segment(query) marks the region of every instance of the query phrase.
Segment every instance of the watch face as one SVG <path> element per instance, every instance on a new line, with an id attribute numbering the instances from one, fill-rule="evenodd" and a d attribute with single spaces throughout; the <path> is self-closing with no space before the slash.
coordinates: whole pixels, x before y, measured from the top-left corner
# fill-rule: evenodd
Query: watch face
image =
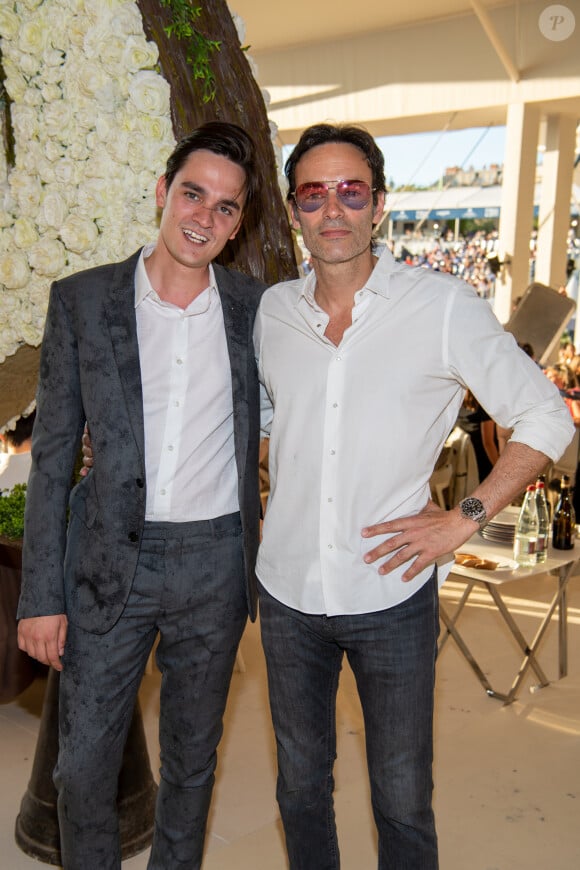
<path id="1" fill-rule="evenodd" d="M 470 497 L 463 500 L 460 504 L 461 511 L 464 516 L 473 520 L 479 523 L 486 521 L 486 514 L 485 509 L 481 501 L 474 497 Z"/>

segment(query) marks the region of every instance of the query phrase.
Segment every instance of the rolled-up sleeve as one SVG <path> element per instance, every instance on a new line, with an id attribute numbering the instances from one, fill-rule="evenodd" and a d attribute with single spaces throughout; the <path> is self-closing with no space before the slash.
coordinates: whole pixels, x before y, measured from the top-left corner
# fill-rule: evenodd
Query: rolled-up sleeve
<path id="1" fill-rule="evenodd" d="M 486 302 L 468 290 L 459 287 L 449 300 L 448 311 L 447 349 L 449 366 L 456 376 L 474 395 L 490 416 L 502 427 L 513 429 L 511 440 L 522 443 L 543 453 L 554 462 L 561 456 L 574 435 L 574 424 L 569 411 L 558 390 L 548 379 L 540 368 L 517 344 L 513 336 L 502 327 Z"/>

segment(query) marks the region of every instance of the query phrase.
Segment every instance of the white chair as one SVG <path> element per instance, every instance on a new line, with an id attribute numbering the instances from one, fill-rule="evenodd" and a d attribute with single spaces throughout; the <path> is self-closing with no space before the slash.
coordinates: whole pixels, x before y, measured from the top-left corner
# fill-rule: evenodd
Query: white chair
<path id="1" fill-rule="evenodd" d="M 440 507 L 445 510 L 449 508 L 449 493 L 454 471 L 454 464 L 450 461 L 433 471 L 430 480 L 430 485 L 433 500 L 437 502 Z"/>

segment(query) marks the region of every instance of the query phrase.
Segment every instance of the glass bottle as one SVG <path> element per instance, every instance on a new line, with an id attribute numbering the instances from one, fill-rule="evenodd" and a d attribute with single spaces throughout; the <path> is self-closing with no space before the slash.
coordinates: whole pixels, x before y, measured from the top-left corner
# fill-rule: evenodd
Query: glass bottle
<path id="1" fill-rule="evenodd" d="M 535 484 L 531 484 L 527 488 L 516 526 L 514 542 L 514 558 L 521 567 L 529 567 L 536 564 L 536 550 L 538 534 L 538 518 L 536 505 Z"/>
<path id="2" fill-rule="evenodd" d="M 570 494 L 570 479 L 567 475 L 563 475 L 561 480 L 560 495 L 556 508 L 554 512 L 552 530 L 552 546 L 557 549 L 572 549 L 574 545 L 575 531 L 575 513 Z"/>
<path id="3" fill-rule="evenodd" d="M 536 550 L 537 562 L 545 562 L 547 558 L 550 524 L 549 513 L 545 490 L 545 483 L 541 476 L 536 482 L 535 493 L 537 517 L 538 517 L 538 534 Z"/>

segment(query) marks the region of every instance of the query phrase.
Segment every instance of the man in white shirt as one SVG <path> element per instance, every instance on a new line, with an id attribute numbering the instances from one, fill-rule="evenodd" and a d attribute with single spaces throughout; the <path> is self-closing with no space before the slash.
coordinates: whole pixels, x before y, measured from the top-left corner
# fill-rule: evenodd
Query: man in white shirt
<path id="1" fill-rule="evenodd" d="M 262 284 L 211 262 L 238 231 L 257 184 L 253 144 L 245 131 L 233 124 L 212 121 L 178 143 L 156 188 L 156 203 L 162 211 L 158 240 L 121 263 L 107 265 L 57 281 L 52 287 L 42 350 L 30 479 L 27 492 L 19 632 L 20 648 L 60 671 L 59 755 L 55 774 L 64 870 L 119 870 L 121 863 L 116 794 L 124 744 L 142 674 L 157 637 L 156 659 L 162 674 L 160 713 L 161 776 L 149 870 L 196 870 L 200 867 L 224 709 L 238 644 L 249 613 L 255 619 L 257 591 L 254 567 L 259 535 L 260 506 L 258 485 L 259 391 L 252 341 L 253 324 Z M 68 531 L 66 511 L 72 474 L 85 419 L 90 429 L 95 466 L 71 492 Z"/>
<path id="2" fill-rule="evenodd" d="M 497 322 L 489 306 L 468 285 L 447 275 L 398 264 L 387 249 L 378 260 L 371 246 L 372 231 L 385 207 L 385 180 L 382 154 L 366 130 L 322 124 L 307 129 L 287 162 L 291 217 L 312 257 L 313 271 L 306 278 L 273 286 L 262 297 L 255 326 L 255 345 L 264 392 L 264 426 L 270 417 L 270 491 L 258 561 L 262 637 L 267 661 L 271 708 L 278 746 L 278 796 L 291 870 L 337 870 L 339 857 L 333 807 L 333 764 L 335 757 L 335 700 L 342 659 L 345 652 L 357 681 L 364 717 L 373 809 L 379 836 L 380 870 L 434 870 L 438 866 L 436 834 L 432 810 L 432 732 L 434 673 L 438 627 L 438 586 L 449 572 L 450 554 L 526 486 L 547 463 L 561 454 L 574 433 L 569 415 L 556 390 Z M 441 448 L 454 423 L 467 386 L 500 425 L 514 429 L 512 437 L 489 477 L 459 506 L 445 513 L 430 501 L 429 480 Z"/>

